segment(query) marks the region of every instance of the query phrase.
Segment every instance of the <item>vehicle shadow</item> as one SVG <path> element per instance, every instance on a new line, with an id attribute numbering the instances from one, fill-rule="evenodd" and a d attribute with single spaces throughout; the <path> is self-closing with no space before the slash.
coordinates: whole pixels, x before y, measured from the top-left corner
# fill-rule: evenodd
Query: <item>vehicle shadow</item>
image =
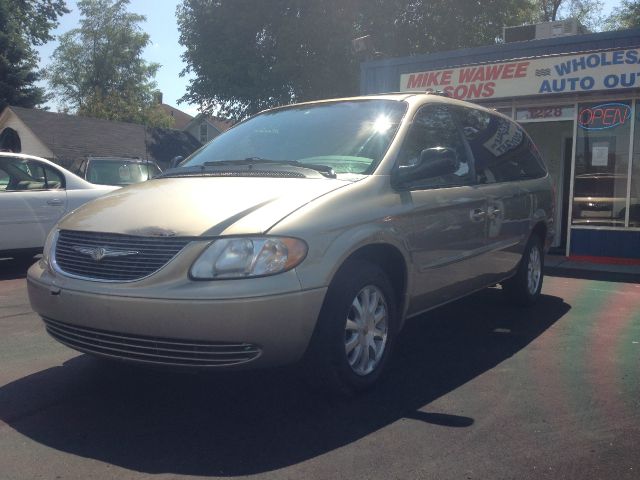
<path id="1" fill-rule="evenodd" d="M 535 307 L 525 310 L 506 306 L 498 289 L 489 289 L 409 321 L 398 342 L 396 352 L 387 375 L 375 390 L 354 398 L 338 398 L 320 394 L 307 386 L 299 373 L 291 369 L 218 375 L 184 374 L 144 370 L 97 360 L 85 355 L 78 356 L 59 366 L 27 376 L 0 388 L 0 419 L 20 433 L 41 444 L 79 456 L 98 460 L 136 471 L 150 473 L 239 476 L 265 472 L 295 464 L 353 442 L 402 418 L 409 418 L 453 428 L 468 428 L 476 419 L 440 412 L 427 412 L 425 406 L 507 359 L 526 346 L 564 315 L 571 308 L 561 298 L 544 295 Z"/>

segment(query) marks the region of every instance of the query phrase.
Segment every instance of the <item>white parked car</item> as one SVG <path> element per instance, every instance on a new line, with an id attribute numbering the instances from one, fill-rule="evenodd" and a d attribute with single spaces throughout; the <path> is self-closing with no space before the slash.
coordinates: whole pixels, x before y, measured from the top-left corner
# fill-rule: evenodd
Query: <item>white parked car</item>
<path id="1" fill-rule="evenodd" d="M 0 152 L 0 255 L 14 257 L 32 255 L 42 249 L 48 232 L 64 215 L 83 204 L 117 188 L 112 186 L 95 185 L 88 182 L 56 164 L 40 157 L 13 153 Z"/>

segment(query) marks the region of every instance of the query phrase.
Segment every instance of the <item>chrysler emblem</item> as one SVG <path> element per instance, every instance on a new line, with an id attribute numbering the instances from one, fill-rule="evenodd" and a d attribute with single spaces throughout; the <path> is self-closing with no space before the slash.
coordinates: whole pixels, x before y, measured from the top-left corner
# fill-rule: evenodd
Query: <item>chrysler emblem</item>
<path id="1" fill-rule="evenodd" d="M 97 247 L 75 246 L 71 247 L 76 251 L 82 254 L 90 256 L 93 260 L 97 261 L 101 261 L 104 257 L 117 257 L 134 255 L 138 255 L 139 251 L 113 249 L 105 247 Z"/>

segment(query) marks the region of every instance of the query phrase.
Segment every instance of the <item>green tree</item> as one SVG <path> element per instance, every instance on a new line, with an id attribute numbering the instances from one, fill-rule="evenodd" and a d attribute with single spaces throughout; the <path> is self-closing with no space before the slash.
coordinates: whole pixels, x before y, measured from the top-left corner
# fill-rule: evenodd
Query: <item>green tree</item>
<path id="1" fill-rule="evenodd" d="M 274 105 L 321 96 L 331 96 L 352 93 L 356 87 L 357 64 L 349 52 L 355 17 L 354 0 L 325 0 L 317 1 L 295 0 L 224 0 L 213 2 L 206 0 L 185 0 L 177 12 L 181 44 L 187 48 L 183 57 L 187 65 L 183 73 L 192 72 L 195 76 L 182 99 L 200 105 L 201 110 L 209 112 L 218 109 L 218 115 L 239 118 Z"/>
<path id="2" fill-rule="evenodd" d="M 396 56 L 420 54 L 493 44 L 500 37 L 504 26 L 518 25 L 530 21 L 533 10 L 529 0 L 488 0 L 484 1 L 454 0 L 375 0 L 362 2 L 362 15 L 358 25 L 363 34 L 369 34 L 373 37 L 376 50 L 384 56 Z"/>
<path id="3" fill-rule="evenodd" d="M 376 50 L 385 56 L 406 55 L 494 43 L 504 26 L 522 23 L 531 8 L 530 0 L 490 0 L 478 2 L 463 0 L 184 0 L 177 12 L 181 43 L 186 49 L 183 58 L 187 65 L 182 74 L 192 73 L 194 77 L 181 100 L 198 104 L 203 111 L 216 113 L 223 116 L 240 118 L 265 108 L 289 102 L 358 94 L 360 58 L 351 53 L 351 41 L 358 36 L 371 35 Z"/>
<path id="4" fill-rule="evenodd" d="M 13 105 L 31 108 L 45 102 L 44 90 L 34 84 L 39 78 L 37 71 L 38 57 L 33 46 L 42 44 L 52 39 L 50 31 L 57 26 L 57 18 L 68 11 L 65 7 L 64 0 L 0 0 L 0 111 L 7 105 Z"/>
<path id="5" fill-rule="evenodd" d="M 545 22 L 560 20 L 568 18 L 576 18 L 578 21 L 589 29 L 595 31 L 601 30 L 604 25 L 604 19 L 602 15 L 603 2 L 600 0 L 533 0 L 532 5 L 532 21 Z"/>
<path id="6" fill-rule="evenodd" d="M 607 27 L 610 29 L 620 29 L 640 27 L 640 0 L 623 0 L 620 6 L 614 10 L 613 14 L 607 19 Z"/>
<path id="7" fill-rule="evenodd" d="M 60 42 L 54 53 L 45 75 L 56 97 L 66 109 L 73 111 L 80 115 L 158 126 L 172 126 L 172 118 L 162 113 L 154 102 L 153 93 L 156 87 L 154 80 L 159 64 L 146 62 L 142 57 L 143 50 L 149 43 L 149 35 L 142 31 L 139 24 L 146 20 L 144 16 L 127 12 L 128 0 L 79 0 L 78 5 L 81 14 L 80 27 L 60 35 Z"/>

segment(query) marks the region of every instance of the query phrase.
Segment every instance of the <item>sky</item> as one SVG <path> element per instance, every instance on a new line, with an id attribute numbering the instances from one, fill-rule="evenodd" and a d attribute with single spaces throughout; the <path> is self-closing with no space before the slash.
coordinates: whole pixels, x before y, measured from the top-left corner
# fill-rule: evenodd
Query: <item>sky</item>
<path id="1" fill-rule="evenodd" d="M 131 0 L 128 10 L 146 16 L 146 22 L 140 25 L 150 36 L 151 43 L 144 52 L 144 57 L 147 61 L 159 63 L 161 66 L 156 76 L 156 81 L 159 89 L 163 94 L 163 102 L 178 108 L 192 115 L 197 115 L 197 106 L 184 103 L 178 104 L 177 100 L 185 94 L 189 78 L 178 76 L 185 66 L 181 58 L 184 48 L 178 43 L 179 35 L 175 14 L 176 8 L 181 0 Z M 75 0 L 66 0 L 67 6 L 71 12 L 60 18 L 60 25 L 52 33 L 58 35 L 78 26 L 79 16 Z M 57 45 L 55 40 L 38 48 L 40 59 L 40 67 L 44 67 L 49 63 L 50 57 Z M 616 7 L 620 5 L 620 0 L 603 0 L 604 8 L 602 13 L 606 16 Z M 49 106 L 52 110 L 56 110 L 56 104 L 50 102 Z"/>

